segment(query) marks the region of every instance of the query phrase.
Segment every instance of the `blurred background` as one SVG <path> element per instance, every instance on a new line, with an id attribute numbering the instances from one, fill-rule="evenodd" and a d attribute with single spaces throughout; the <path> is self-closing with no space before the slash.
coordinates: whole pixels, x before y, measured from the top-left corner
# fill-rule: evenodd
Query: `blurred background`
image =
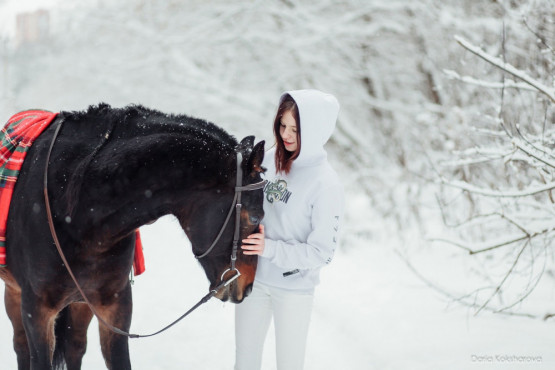
<path id="1" fill-rule="evenodd" d="M 555 339 L 551 315 L 555 313 L 553 238 L 555 234 L 553 200 L 555 97 L 555 5 L 552 0 L 419 0 L 232 1 L 218 0 L 81 0 L 0 0 L 0 118 L 5 121 L 21 109 L 80 110 L 103 101 L 115 107 L 138 103 L 164 112 L 185 114 L 213 121 L 240 139 L 251 134 L 271 145 L 273 141 L 270 128 L 279 97 L 284 90 L 314 88 L 334 94 L 342 105 L 337 128 L 327 147 L 330 161 L 343 178 L 347 196 L 347 213 L 336 263 L 323 270 L 307 361 L 308 369 L 414 369 L 465 368 L 488 365 L 477 359 L 495 355 L 541 357 L 542 362 L 511 363 L 512 368 L 548 369 L 555 361 L 546 344 Z M 145 254 L 152 267 L 137 283 L 135 300 L 148 306 L 152 300 L 167 304 L 167 297 L 151 298 L 164 278 L 190 281 L 183 290 L 192 300 L 206 289 L 201 270 L 190 260 L 190 269 L 156 267 L 157 248 L 148 249 L 179 226 L 167 219 L 145 228 Z M 208 347 L 225 346 L 223 358 L 208 356 L 213 368 L 233 368 L 232 307 L 212 305 L 198 321 L 208 321 L 219 315 L 225 336 L 191 351 L 189 357 Z M 189 343 L 193 327 L 155 345 L 157 356 L 134 363 L 136 368 L 178 368 L 171 354 L 185 352 L 176 343 Z M 0 314 L 3 350 L 13 358 L 8 343 L 11 333 L 8 319 Z M 185 237 L 163 238 L 188 260 L 192 258 L 182 247 Z M 147 356 L 149 344 L 132 346 L 132 356 Z M 136 302 L 136 316 L 150 318 Z M 527 342 L 516 332 L 538 339 Z M 268 354 L 264 366 L 274 366 Z M 450 344 L 443 338 L 457 336 Z M 440 345 L 442 355 L 433 352 Z M 168 362 L 162 367 L 160 355 Z"/>

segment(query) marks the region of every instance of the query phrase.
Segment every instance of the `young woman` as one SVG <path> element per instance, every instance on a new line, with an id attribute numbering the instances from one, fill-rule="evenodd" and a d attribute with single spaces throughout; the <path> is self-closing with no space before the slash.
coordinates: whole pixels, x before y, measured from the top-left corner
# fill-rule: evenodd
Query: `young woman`
<path id="1" fill-rule="evenodd" d="M 328 162 L 324 146 L 334 130 L 339 109 L 339 104 L 334 96 L 315 90 L 286 91 L 281 97 L 273 128 L 276 141 L 275 147 L 266 153 L 263 165 L 267 168 L 265 176 L 268 182 L 264 189 L 264 206 L 265 216 L 258 232 L 243 240 L 243 253 L 259 255 L 258 269 L 252 293 L 236 309 L 235 321 L 236 325 L 236 370 L 247 370 L 260 369 L 265 338 L 273 316 L 276 338 L 277 370 L 296 370 L 303 369 L 306 343 L 315 287 L 319 282 L 319 272 L 322 267 L 330 263 L 337 245 L 339 226 L 343 216 L 344 200 L 343 188 L 337 175 Z"/>

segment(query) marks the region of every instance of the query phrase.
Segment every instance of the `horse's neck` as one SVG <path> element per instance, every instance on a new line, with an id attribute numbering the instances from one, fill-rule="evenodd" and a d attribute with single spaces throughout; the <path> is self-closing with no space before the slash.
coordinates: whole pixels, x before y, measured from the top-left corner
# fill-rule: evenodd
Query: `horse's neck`
<path id="1" fill-rule="evenodd" d="M 87 216 L 82 222 L 93 226 L 87 230 L 91 236 L 99 231 L 103 238 L 121 237 L 136 228 L 167 214 L 175 213 L 178 206 L 183 213 L 183 208 L 193 204 L 200 191 L 210 188 L 225 187 L 228 181 L 229 165 L 233 159 L 229 151 L 210 155 L 208 151 L 194 150 L 203 147 L 204 143 L 190 134 L 185 138 L 175 133 L 162 132 L 145 135 L 119 135 L 115 132 L 112 138 L 98 154 L 83 185 L 84 189 L 81 193 L 87 195 L 80 205 L 81 213 Z"/>

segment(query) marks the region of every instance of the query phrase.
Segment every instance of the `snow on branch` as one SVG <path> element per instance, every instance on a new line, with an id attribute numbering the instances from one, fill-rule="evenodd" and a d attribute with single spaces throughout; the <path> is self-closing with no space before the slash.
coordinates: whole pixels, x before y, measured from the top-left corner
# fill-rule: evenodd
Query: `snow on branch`
<path id="1" fill-rule="evenodd" d="M 551 101 L 555 103 L 555 89 L 549 87 L 534 79 L 522 71 L 521 71 L 509 64 L 496 57 L 494 57 L 488 54 L 481 49 L 471 44 L 463 38 L 459 36 L 455 36 L 455 40 L 466 49 L 493 65 L 503 70 L 520 79 L 548 97 Z"/>
<path id="2" fill-rule="evenodd" d="M 532 87 L 527 84 L 522 83 L 518 83 L 512 80 L 506 80 L 502 83 L 496 82 L 492 82 L 476 79 L 472 77 L 468 76 L 460 76 L 457 72 L 450 70 L 442 70 L 449 78 L 457 80 L 465 83 L 479 86 L 484 87 L 498 89 L 509 88 L 513 88 L 532 91 L 537 91 L 537 89 Z"/>
<path id="3" fill-rule="evenodd" d="M 484 148 L 476 147 L 464 151 L 456 152 L 459 158 L 455 159 L 438 161 L 442 167 L 458 167 L 472 165 L 476 165 L 490 162 L 500 160 L 506 161 L 510 158 L 514 159 L 515 155 L 516 149 L 513 147 L 507 149 L 503 148 Z"/>
<path id="4" fill-rule="evenodd" d="M 442 177 L 440 182 L 445 185 L 463 190 L 471 193 L 489 197 L 498 198 L 516 198 L 530 196 L 534 195 L 551 190 L 555 188 L 555 182 L 551 182 L 537 187 L 533 187 L 523 190 L 519 191 L 515 190 L 506 190 L 508 191 L 486 189 L 471 185 L 465 182 L 461 181 L 449 181 Z"/>
<path id="5" fill-rule="evenodd" d="M 550 167 L 555 169 L 555 162 L 545 157 L 549 154 L 545 152 L 536 147 L 532 144 L 518 138 L 513 138 L 512 143 L 519 149 L 528 155 Z"/>
<path id="6" fill-rule="evenodd" d="M 530 240 L 539 236 L 548 234 L 555 231 L 555 227 L 548 227 L 539 231 L 531 232 L 527 232 L 525 231 L 524 235 L 518 235 L 512 236 L 496 242 L 478 248 L 474 248 L 467 244 L 461 241 L 444 238 L 430 238 L 429 241 L 434 242 L 441 242 L 445 243 L 450 244 L 466 251 L 471 255 L 487 252 L 506 246 L 512 245 L 521 241 Z"/>

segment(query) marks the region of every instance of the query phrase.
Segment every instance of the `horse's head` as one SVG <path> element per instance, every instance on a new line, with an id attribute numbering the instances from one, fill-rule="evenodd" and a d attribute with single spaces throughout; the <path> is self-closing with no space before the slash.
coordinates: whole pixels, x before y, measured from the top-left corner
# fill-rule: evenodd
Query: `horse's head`
<path id="1" fill-rule="evenodd" d="M 198 204 L 187 226 L 182 223 L 192 243 L 193 250 L 204 270 L 210 282 L 210 290 L 236 275 L 237 271 L 233 270 L 231 262 L 233 250 L 233 242 L 236 226 L 236 209 L 234 201 L 237 183 L 237 161 L 233 155 L 233 164 L 228 175 L 229 180 L 224 188 L 215 189 L 214 192 L 205 192 L 204 199 L 198 199 Z M 253 146 L 255 137 L 249 136 L 241 141 L 236 150 L 242 159 L 240 163 L 241 187 L 248 187 L 240 191 L 241 203 L 239 222 L 239 236 L 235 264 L 235 268 L 241 275 L 231 283 L 218 291 L 215 296 L 223 301 L 230 300 L 235 303 L 240 303 L 251 291 L 255 276 L 258 260 L 257 256 L 251 256 L 243 254 L 240 241 L 257 230 L 264 214 L 263 207 L 263 189 L 259 185 L 254 189 L 249 189 L 248 185 L 262 182 L 261 174 L 263 170 L 261 165 L 264 155 L 264 140 Z"/>

